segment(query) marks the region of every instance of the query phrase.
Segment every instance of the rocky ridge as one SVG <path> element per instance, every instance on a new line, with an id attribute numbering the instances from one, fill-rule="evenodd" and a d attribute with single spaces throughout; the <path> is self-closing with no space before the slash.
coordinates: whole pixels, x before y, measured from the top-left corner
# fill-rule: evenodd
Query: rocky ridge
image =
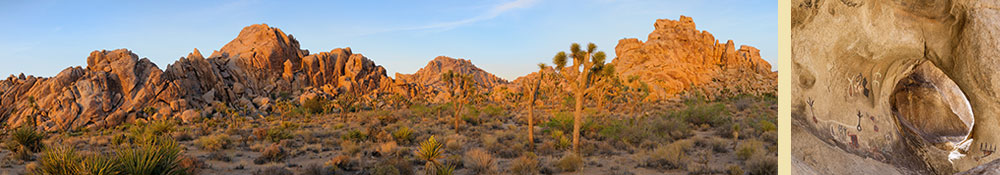
<path id="1" fill-rule="evenodd" d="M 429 100 L 433 102 L 440 102 L 447 99 L 444 92 L 451 87 L 441 79 L 441 74 L 450 71 L 464 75 L 470 76 L 478 89 L 484 90 L 488 90 L 508 84 L 509 82 L 494 75 L 482 69 L 475 66 L 470 60 L 464 59 L 458 59 L 445 56 L 438 56 L 432 60 L 424 67 L 413 74 L 396 74 L 396 81 L 405 84 L 413 84 L 425 91 L 426 95 L 430 96 Z"/>
<path id="2" fill-rule="evenodd" d="M 243 28 L 237 37 L 207 58 L 197 49 L 161 70 L 153 63 L 125 49 L 93 51 L 87 59 L 87 67 L 68 67 L 56 76 L 47 78 L 21 75 L 8 77 L 0 82 L 0 121 L 10 127 L 34 125 L 49 131 L 112 127 L 125 122 L 176 118 L 188 122 L 210 117 L 219 117 L 222 109 L 238 109 L 239 116 L 248 117 L 268 116 L 273 110 L 278 101 L 302 102 L 312 98 L 332 98 L 347 93 L 363 98 L 373 98 L 385 94 L 393 94 L 413 100 L 425 100 L 429 102 L 443 102 L 446 94 L 438 93 L 449 87 L 440 80 L 440 74 L 450 70 L 471 76 L 482 93 L 487 93 L 489 100 L 514 102 L 517 91 L 525 80 L 539 76 L 537 72 L 521 77 L 511 83 L 475 66 L 470 60 L 438 56 L 414 74 L 396 74 L 396 79 L 388 77 L 385 69 L 363 55 L 353 52 L 351 48 L 337 48 L 327 52 L 311 53 L 300 48 L 297 39 L 265 24 L 256 24 Z M 634 75 L 653 86 L 652 100 L 661 100 L 695 87 L 714 90 L 709 94 L 722 95 L 728 93 L 774 93 L 776 74 L 753 47 L 745 46 L 735 51 L 731 40 L 725 44 L 717 43 L 708 32 L 696 30 L 690 18 L 682 16 L 680 21 L 658 20 L 654 31 L 645 43 L 636 39 L 622 39 L 616 48 L 618 57 L 612 62 L 622 80 Z M 567 87 L 557 78 L 547 76 L 543 90 L 558 93 Z M 550 76 L 557 73 L 549 66 L 544 72 Z M 736 89 L 731 91 L 724 91 L 719 89 Z"/>
<path id="3" fill-rule="evenodd" d="M 721 44 L 710 32 L 698 30 L 692 18 L 685 16 L 680 16 L 679 20 L 660 19 L 655 22 L 653 31 L 644 42 L 634 38 L 621 39 L 615 49 L 617 57 L 612 61 L 620 78 L 625 79 L 635 76 L 649 85 L 652 93 L 649 98 L 658 99 L 670 98 L 682 92 L 695 89 L 710 97 L 744 94 L 754 94 L 775 93 L 777 88 L 777 72 L 771 71 L 771 65 L 760 57 L 759 50 L 751 46 L 743 45 L 736 49 L 731 39 Z"/>

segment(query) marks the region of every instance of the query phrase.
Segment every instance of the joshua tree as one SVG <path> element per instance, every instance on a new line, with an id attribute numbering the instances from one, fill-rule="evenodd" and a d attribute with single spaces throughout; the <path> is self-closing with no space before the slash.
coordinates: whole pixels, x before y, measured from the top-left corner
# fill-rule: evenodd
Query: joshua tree
<path id="1" fill-rule="evenodd" d="M 451 87 L 451 102 L 453 103 L 454 107 L 453 119 L 455 132 L 458 133 L 459 129 L 460 114 L 465 103 L 472 94 L 473 90 L 472 85 L 473 87 L 474 82 L 472 81 L 470 76 L 459 73 L 456 73 L 450 70 L 447 72 L 442 74 L 442 80 L 449 84 Z"/>
<path id="2" fill-rule="evenodd" d="M 606 55 L 603 51 L 596 51 L 596 44 L 589 43 L 586 51 L 581 50 L 580 45 L 574 42 L 571 46 L 571 51 L 569 56 L 573 58 L 573 64 L 566 70 L 562 69 L 567 65 L 567 54 L 564 52 L 559 52 L 554 56 L 553 61 L 557 65 L 557 69 L 561 73 L 566 74 L 565 78 L 570 81 L 573 88 L 573 92 L 575 96 L 575 110 L 574 115 L 573 138 L 572 144 L 574 152 L 579 152 L 579 142 L 584 96 L 590 87 L 588 79 L 593 78 L 595 72 L 601 70 L 591 70 L 596 68 L 599 69 L 603 67 Z"/>
<path id="3" fill-rule="evenodd" d="M 544 79 L 544 69 L 548 66 L 543 63 L 538 64 L 539 69 L 538 76 L 534 83 L 529 83 L 528 91 L 528 114 L 527 118 L 528 122 L 528 137 L 529 147 L 533 152 L 535 147 L 534 144 L 533 132 L 534 122 L 533 120 L 534 116 L 533 114 L 535 102 L 536 102 L 542 79 Z"/>

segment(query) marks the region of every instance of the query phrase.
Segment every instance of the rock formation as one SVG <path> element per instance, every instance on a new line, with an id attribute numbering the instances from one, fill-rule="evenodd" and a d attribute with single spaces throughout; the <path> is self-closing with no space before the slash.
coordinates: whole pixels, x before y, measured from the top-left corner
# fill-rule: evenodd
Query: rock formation
<path id="1" fill-rule="evenodd" d="M 649 98 L 659 99 L 670 98 L 681 92 L 696 88 L 710 97 L 743 94 L 753 94 L 776 93 L 776 85 L 777 73 L 771 70 L 771 65 L 760 57 L 759 50 L 753 47 L 742 45 L 737 51 L 732 40 L 721 43 L 706 31 L 697 30 L 691 17 L 681 16 L 679 20 L 660 19 L 655 22 L 653 31 L 644 43 L 634 38 L 621 39 L 615 49 L 616 57 L 613 62 L 620 77 L 624 79 L 633 76 L 638 76 L 640 80 L 650 85 L 652 93 Z"/>
<path id="2" fill-rule="evenodd" d="M 1000 38 L 1000 12 L 996 8 L 1000 3 L 993 1 L 959 0 L 951 1 L 898 1 L 852 0 L 837 1 L 795 0 L 792 4 L 792 107 L 793 129 L 800 129 L 809 133 L 800 136 L 816 137 L 823 142 L 813 147 L 793 147 L 792 158 L 816 169 L 825 169 L 846 164 L 861 166 L 868 165 L 832 160 L 826 156 L 797 151 L 831 146 L 853 156 L 876 160 L 896 167 L 901 171 L 920 174 L 951 174 L 957 171 L 964 171 L 1000 158 L 1000 154 L 994 154 L 1000 138 L 1000 124 L 994 114 L 1000 112 L 999 90 L 1000 50 L 997 42 Z M 866 172 L 829 172 L 837 174 L 866 174 Z"/>
<path id="3" fill-rule="evenodd" d="M 211 115 L 219 104 L 252 112 L 244 116 L 266 115 L 274 97 L 297 101 L 298 96 L 279 97 L 275 94 L 307 94 L 331 96 L 346 92 L 369 94 L 384 92 L 406 92 L 409 86 L 400 86 L 387 76 L 384 69 L 362 55 L 352 53 L 350 47 L 309 55 L 307 51 L 299 49 L 298 41 L 278 29 L 259 24 L 245 27 L 238 37 L 208 58 L 203 57 L 197 49 L 169 66 L 163 71 L 147 59 L 139 59 L 137 55 L 125 49 L 110 51 L 94 51 L 87 60 L 87 68 L 72 67 L 51 78 L 41 78 L 30 76 L 12 76 L 0 82 L 0 120 L 12 127 L 32 124 L 48 130 L 68 130 L 86 127 L 112 127 L 125 121 L 161 119 L 176 117 L 186 120 Z M 204 110 L 199 113 L 191 110 Z"/>
<path id="4" fill-rule="evenodd" d="M 396 80 L 401 83 L 414 84 L 424 90 L 430 97 L 428 100 L 438 102 L 447 99 L 442 92 L 451 88 L 447 83 L 441 80 L 441 74 L 450 71 L 461 74 L 470 76 L 472 80 L 476 84 L 478 89 L 483 90 L 490 90 L 494 88 L 508 84 L 508 81 L 500 78 L 475 66 L 470 60 L 462 59 L 457 59 L 445 56 L 438 56 L 432 60 L 424 67 L 420 69 L 414 74 L 396 74 Z"/>

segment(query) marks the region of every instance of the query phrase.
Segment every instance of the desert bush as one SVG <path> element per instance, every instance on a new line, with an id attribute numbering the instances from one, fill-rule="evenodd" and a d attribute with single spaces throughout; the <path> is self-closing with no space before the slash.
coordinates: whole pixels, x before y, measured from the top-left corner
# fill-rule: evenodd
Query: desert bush
<path id="1" fill-rule="evenodd" d="M 565 149 L 569 147 L 571 143 L 570 139 L 566 137 L 564 133 L 560 130 L 556 130 L 551 133 L 551 136 L 554 140 L 554 145 L 556 149 Z"/>
<path id="2" fill-rule="evenodd" d="M 79 163 L 81 159 L 74 149 L 69 147 L 55 146 L 56 147 L 45 148 L 39 159 L 38 167 L 33 170 L 35 174 L 68 175 L 81 174 L 83 170 Z"/>
<path id="3" fill-rule="evenodd" d="M 732 99 L 731 98 L 731 102 L 733 105 L 738 111 L 742 111 L 750 107 L 754 103 L 755 99 L 754 97 L 748 96 L 739 96 Z"/>
<path id="4" fill-rule="evenodd" d="M 538 173 L 538 163 L 537 156 L 533 153 L 528 152 L 519 157 L 511 162 L 511 173 L 519 175 L 532 175 Z"/>
<path id="5" fill-rule="evenodd" d="M 324 109 L 328 102 L 329 101 L 322 97 L 312 97 L 314 98 L 306 99 L 301 105 L 301 106 L 307 113 L 312 114 L 318 114 L 323 113 L 327 110 Z"/>
<path id="6" fill-rule="evenodd" d="M 361 148 L 356 142 L 348 140 L 342 140 L 340 145 L 343 152 L 348 154 L 350 155 L 354 155 L 360 152 L 361 150 Z"/>
<path id="7" fill-rule="evenodd" d="M 120 164 L 112 157 L 108 155 L 100 154 L 102 155 L 94 155 L 86 157 L 83 162 L 81 166 L 83 173 L 90 175 L 114 175 L 121 174 Z"/>
<path id="8" fill-rule="evenodd" d="M 686 151 L 694 146 L 693 140 L 686 139 L 684 140 L 679 140 L 666 145 L 662 145 L 653 150 L 653 151 L 650 155 L 650 163 L 654 165 L 664 166 L 670 168 L 678 168 L 685 167 L 687 162 L 689 162 L 689 157 Z"/>
<path id="9" fill-rule="evenodd" d="M 23 149 L 27 151 L 33 152 L 37 152 L 42 151 L 44 145 L 40 142 L 45 138 L 45 134 L 36 130 L 36 129 L 32 127 L 22 126 L 16 130 L 11 134 L 14 141 L 18 145 L 9 145 L 10 149 L 15 151 Z"/>
<path id="10" fill-rule="evenodd" d="M 159 136 L 160 135 L 168 135 L 174 131 L 176 126 L 172 120 L 158 120 L 156 121 L 150 122 L 147 127 L 148 127 L 148 132 L 151 132 L 151 134 Z"/>
<path id="11" fill-rule="evenodd" d="M 492 172 L 495 165 L 495 161 L 493 157 L 486 151 L 480 148 L 476 148 L 469 151 L 465 153 L 464 162 L 463 160 L 465 166 L 480 174 L 484 174 Z"/>
<path id="12" fill-rule="evenodd" d="M 396 151 L 398 147 L 399 146 L 395 143 L 397 142 L 387 142 L 379 145 L 379 146 L 377 149 L 377 151 L 381 154 L 385 156 L 394 156 L 396 155 Z"/>
<path id="13" fill-rule="evenodd" d="M 550 129 L 554 129 L 563 133 L 572 132 L 573 126 L 573 120 L 574 122 L 573 114 L 568 112 L 558 112 L 553 114 L 554 115 L 548 119 L 550 120 L 542 124 L 544 126 Z"/>
<path id="14" fill-rule="evenodd" d="M 772 155 L 762 152 L 758 152 L 755 156 L 751 157 L 745 164 L 748 169 L 748 174 L 755 175 L 766 175 L 777 174 L 777 160 L 776 155 Z"/>
<path id="15" fill-rule="evenodd" d="M 352 162 L 351 157 L 343 155 L 339 155 L 334 157 L 330 160 L 325 163 L 325 165 L 341 170 L 347 170 L 353 168 L 353 163 L 355 162 Z"/>
<path id="16" fill-rule="evenodd" d="M 195 144 L 199 146 L 203 149 L 210 151 L 216 151 L 226 149 L 228 148 L 231 142 L 229 135 L 223 134 L 212 134 L 214 135 L 204 136 L 199 138 L 195 140 Z"/>
<path id="17" fill-rule="evenodd" d="M 686 138 L 692 135 L 692 129 L 690 129 L 689 125 L 680 120 L 675 118 L 661 117 L 651 117 L 649 121 L 643 122 L 648 125 L 639 127 L 646 127 L 641 129 L 645 129 L 645 131 L 631 131 L 634 132 L 643 132 L 650 131 L 653 136 L 652 139 L 660 141 L 673 141 L 681 139 Z M 640 136 L 644 136 L 641 134 L 634 134 L 629 136 L 636 140 L 643 140 Z"/>
<path id="18" fill-rule="evenodd" d="M 291 175 L 295 174 L 291 171 L 281 166 L 274 166 L 266 168 L 256 171 L 258 172 L 252 173 L 255 175 Z"/>
<path id="19" fill-rule="evenodd" d="M 488 104 L 482 109 L 482 113 L 488 116 L 494 117 L 503 115 L 504 111 L 504 109 L 496 105 L 492 104 Z"/>
<path id="20" fill-rule="evenodd" d="M 116 154 L 116 158 L 119 163 L 122 173 L 127 174 L 151 174 L 166 175 L 185 174 L 186 170 L 180 166 L 180 154 L 181 148 L 176 142 L 166 137 L 161 137 L 127 147 L 119 148 L 115 150 Z"/>
<path id="21" fill-rule="evenodd" d="M 465 137 L 461 135 L 455 134 L 451 134 L 453 135 L 450 135 L 445 138 L 445 142 L 444 144 L 447 149 L 448 150 L 453 151 L 457 151 L 461 150 L 465 140 Z"/>
<path id="22" fill-rule="evenodd" d="M 582 167 L 583 163 L 583 161 L 582 157 L 575 153 L 569 152 L 565 154 L 564 155 L 564 156 L 555 163 L 555 166 L 559 168 L 564 171 L 571 172 L 578 170 Z"/>
<path id="23" fill-rule="evenodd" d="M 675 112 L 672 114 L 674 117 L 683 118 L 688 122 L 692 124 L 697 125 L 707 124 L 713 126 L 722 126 L 726 123 L 729 122 L 729 118 L 725 114 L 726 110 L 724 104 L 720 103 L 714 103 L 710 104 L 700 104 L 690 105 L 686 108 L 682 110 Z"/>
<path id="24" fill-rule="evenodd" d="M 389 159 L 386 159 L 377 163 L 375 166 L 372 175 L 408 175 L 413 174 L 413 169 L 411 163 L 405 160 L 397 158 L 393 158 Z"/>
<path id="25" fill-rule="evenodd" d="M 317 164 L 310 164 L 305 167 L 304 167 L 302 175 L 330 175 L 334 174 L 334 173 L 330 168 L 322 166 L 323 165 Z"/>
<path id="26" fill-rule="evenodd" d="M 454 170 L 456 169 L 456 166 L 452 165 L 446 165 L 442 164 L 440 165 L 436 165 L 434 169 L 435 169 L 435 173 L 433 174 L 440 175 L 450 175 L 454 174 Z"/>
<path id="27" fill-rule="evenodd" d="M 727 169 L 727 173 L 730 175 L 742 175 L 745 173 L 743 169 L 740 166 L 736 165 L 729 165 Z"/>
<path id="28" fill-rule="evenodd" d="M 272 144 L 272 145 L 264 149 L 259 157 L 254 160 L 255 165 L 256 164 L 263 164 L 267 162 L 275 162 L 284 160 L 287 156 L 288 156 L 286 152 L 280 145 L 281 144 Z"/>
<path id="29" fill-rule="evenodd" d="M 758 130 L 762 132 L 776 131 L 777 129 L 776 125 L 772 122 L 767 120 L 759 120 L 758 125 Z"/>
<path id="30" fill-rule="evenodd" d="M 372 171 L 372 175 L 401 175 L 401 172 L 395 167 L 387 164 L 383 164 L 379 163 L 381 164 L 376 164 Z"/>
<path id="31" fill-rule="evenodd" d="M 414 139 L 414 135 L 411 133 L 413 132 L 410 128 L 405 126 L 402 126 L 392 133 L 393 137 L 397 142 L 405 144 L 410 143 Z"/>
<path id="32" fill-rule="evenodd" d="M 757 153 L 759 152 L 763 152 L 764 151 L 763 144 L 762 142 L 754 139 L 748 139 L 750 140 L 745 140 L 740 142 L 736 149 L 737 158 L 740 160 L 747 160 L 749 159 Z"/>
<path id="33" fill-rule="evenodd" d="M 352 129 L 345 134 L 343 135 L 341 135 L 341 139 L 344 140 L 349 140 L 357 142 L 360 142 L 368 139 L 369 137 L 368 133 L 356 129 Z"/>

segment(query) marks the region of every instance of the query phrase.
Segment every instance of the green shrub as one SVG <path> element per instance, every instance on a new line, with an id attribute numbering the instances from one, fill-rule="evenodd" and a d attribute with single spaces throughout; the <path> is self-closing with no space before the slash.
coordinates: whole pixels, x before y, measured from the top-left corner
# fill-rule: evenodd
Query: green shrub
<path id="1" fill-rule="evenodd" d="M 19 148 L 15 147 L 14 149 L 18 149 L 22 148 L 28 151 L 33 152 L 39 152 L 43 149 L 43 145 L 41 142 L 45 137 L 44 133 L 38 131 L 32 127 L 23 126 L 16 130 L 12 134 L 13 140 L 21 147 Z"/>
<path id="2" fill-rule="evenodd" d="M 146 174 L 169 175 L 186 174 L 186 170 L 180 166 L 180 153 L 181 149 L 178 144 L 168 138 L 162 137 L 137 144 L 133 146 L 118 148 L 116 150 L 117 159 L 124 174 Z"/>
<path id="3" fill-rule="evenodd" d="M 344 140 L 348 140 L 358 142 L 360 142 L 368 139 L 369 135 L 368 134 L 356 129 L 352 130 L 351 130 L 347 133 L 343 135 L 341 135 L 341 139 Z"/>
<path id="4" fill-rule="evenodd" d="M 273 126 L 266 130 L 266 138 L 271 141 L 274 142 L 279 142 L 282 140 L 289 139 L 293 138 L 292 130 L 294 130 L 298 128 L 298 126 L 289 122 L 285 122 L 284 121 L 280 122 L 279 126 Z"/>
<path id="5" fill-rule="evenodd" d="M 118 161 L 108 155 L 100 154 L 102 155 L 97 155 L 89 156 L 82 162 L 82 166 L 83 171 L 89 175 L 116 175 L 121 174 L 121 171 Z"/>
<path id="6" fill-rule="evenodd" d="M 729 118 L 725 115 L 724 115 L 727 110 L 725 109 L 725 105 L 721 103 L 714 103 L 712 104 L 701 104 L 689 105 L 686 109 L 676 112 L 672 115 L 676 117 L 683 118 L 688 122 L 692 124 L 697 125 L 707 124 L 713 126 L 722 126 L 726 123 L 729 122 Z"/>
<path id="7" fill-rule="evenodd" d="M 759 120 L 758 125 L 758 130 L 762 132 L 776 131 L 777 129 L 776 125 L 772 122 L 767 120 Z"/>
<path id="8" fill-rule="evenodd" d="M 563 132 L 563 133 L 572 132 L 574 119 L 572 113 L 566 112 L 556 112 L 558 113 L 554 113 L 552 117 L 547 122 L 543 124 L 543 126 Z"/>
<path id="9" fill-rule="evenodd" d="M 317 114 L 324 113 L 325 111 L 324 107 L 326 106 L 328 102 L 325 98 L 321 97 L 314 97 L 304 101 L 301 105 L 303 109 L 305 109 L 306 112 L 310 114 Z"/>
<path id="10" fill-rule="evenodd" d="M 456 166 L 452 165 L 449 164 L 449 165 L 440 164 L 435 166 L 435 174 L 438 175 L 450 175 L 454 174 L 454 170 L 456 169 Z"/>
<path id="11" fill-rule="evenodd" d="M 551 136 L 554 140 L 556 149 L 565 149 L 571 146 L 571 142 L 569 138 L 565 136 L 565 134 L 560 130 L 556 130 L 551 133 Z"/>
<path id="12" fill-rule="evenodd" d="M 403 126 L 402 126 L 393 132 L 393 136 L 396 141 L 402 143 L 410 143 L 414 139 L 414 135 L 412 135 L 412 131 L 409 127 Z"/>
<path id="13" fill-rule="evenodd" d="M 80 158 L 73 148 L 58 146 L 54 147 L 46 148 L 39 158 L 38 164 L 38 168 L 34 170 L 36 174 L 68 175 L 81 174 L 82 172 L 82 167 L 80 167 Z"/>

